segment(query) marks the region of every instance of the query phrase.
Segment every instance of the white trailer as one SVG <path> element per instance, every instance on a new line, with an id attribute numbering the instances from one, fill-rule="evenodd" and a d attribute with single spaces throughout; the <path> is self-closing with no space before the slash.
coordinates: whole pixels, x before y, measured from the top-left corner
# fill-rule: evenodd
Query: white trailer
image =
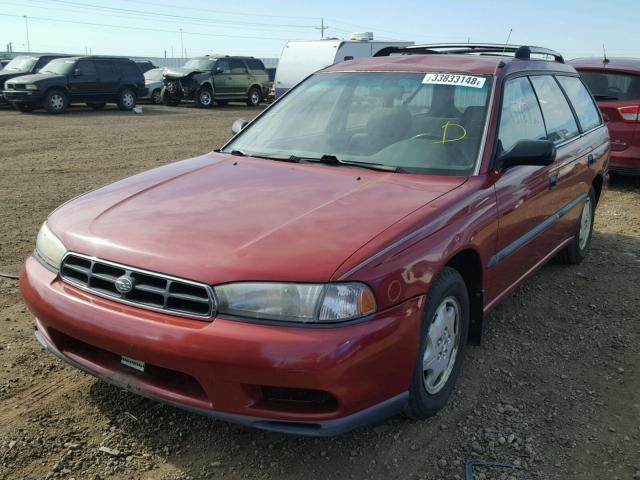
<path id="1" fill-rule="evenodd" d="M 394 46 L 410 46 L 415 42 L 401 41 L 374 41 L 372 32 L 352 33 L 350 40 L 344 40 L 332 38 L 310 41 L 288 41 L 284 46 L 275 75 L 275 94 L 277 98 L 312 73 L 333 64 L 343 61 L 374 56 L 381 49 Z"/>

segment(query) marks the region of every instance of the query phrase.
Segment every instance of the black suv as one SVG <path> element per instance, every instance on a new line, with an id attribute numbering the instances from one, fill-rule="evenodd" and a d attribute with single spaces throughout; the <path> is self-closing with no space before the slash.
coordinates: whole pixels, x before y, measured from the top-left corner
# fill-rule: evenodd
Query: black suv
<path id="1" fill-rule="evenodd" d="M 219 105 L 224 105 L 229 101 L 244 101 L 250 106 L 257 106 L 267 95 L 269 78 L 267 72 L 261 60 L 251 57 L 234 57 L 228 56 L 220 57 L 205 56 L 193 58 L 187 61 L 183 67 L 165 69 L 163 76 L 162 100 L 165 105 L 174 106 L 184 99 L 194 100 L 197 106 L 205 108 L 211 107 L 214 101 Z"/>
<path id="2" fill-rule="evenodd" d="M 83 102 L 95 109 L 101 109 L 109 102 L 116 103 L 121 110 L 132 110 L 136 104 L 137 97 L 146 94 L 144 77 L 139 67 L 131 59 L 88 56 L 89 57 L 69 57 L 52 60 L 36 74 L 17 77 L 6 82 L 3 93 L 6 99 L 22 112 L 29 112 L 40 106 L 44 107 L 49 113 L 63 113 L 70 103 Z"/>
<path id="3" fill-rule="evenodd" d="M 6 82 L 12 78 L 19 76 L 35 73 L 47 64 L 53 59 L 65 57 L 64 55 L 43 55 L 41 56 L 18 56 L 9 61 L 0 72 L 0 104 L 4 104 L 8 103 L 4 99 L 1 90 Z"/>

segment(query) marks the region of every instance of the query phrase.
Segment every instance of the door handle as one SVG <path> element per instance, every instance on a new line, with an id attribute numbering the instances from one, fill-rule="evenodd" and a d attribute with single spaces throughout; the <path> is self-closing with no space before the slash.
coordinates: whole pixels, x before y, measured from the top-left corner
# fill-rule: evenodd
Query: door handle
<path id="1" fill-rule="evenodd" d="M 558 173 L 554 173 L 550 175 L 549 180 L 549 189 L 551 190 L 555 190 L 557 186 L 558 182 Z"/>
<path id="2" fill-rule="evenodd" d="M 588 166 L 594 165 L 593 164 L 595 160 L 593 154 L 589 154 L 587 158 L 587 160 Z"/>

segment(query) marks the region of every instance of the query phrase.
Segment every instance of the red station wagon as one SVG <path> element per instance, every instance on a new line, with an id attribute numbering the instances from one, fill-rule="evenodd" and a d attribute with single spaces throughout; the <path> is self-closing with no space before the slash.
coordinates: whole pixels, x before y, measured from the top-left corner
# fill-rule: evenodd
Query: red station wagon
<path id="1" fill-rule="evenodd" d="M 583 80 L 595 98 L 610 132 L 611 140 L 611 151 L 610 168 L 611 172 L 623 175 L 640 175 L 640 59 L 626 58 L 579 58 L 568 62 L 579 71 Z"/>
<path id="2" fill-rule="evenodd" d="M 608 176 L 609 135 L 596 106 L 576 71 L 554 51 L 533 47 L 457 44 L 394 48 L 374 58 L 338 63 L 308 77 L 246 126 L 219 151 L 145 172 L 74 198 L 53 212 L 39 231 L 34 254 L 26 260 L 20 282 L 23 297 L 36 318 L 36 337 L 48 351 L 85 372 L 141 395 L 213 417 L 268 430 L 306 435 L 334 435 L 403 411 L 412 418 L 427 418 L 446 404 L 459 374 L 466 343 L 479 343 L 483 317 L 525 279 L 557 253 L 568 263 L 580 263 L 589 249 L 594 213 Z"/>

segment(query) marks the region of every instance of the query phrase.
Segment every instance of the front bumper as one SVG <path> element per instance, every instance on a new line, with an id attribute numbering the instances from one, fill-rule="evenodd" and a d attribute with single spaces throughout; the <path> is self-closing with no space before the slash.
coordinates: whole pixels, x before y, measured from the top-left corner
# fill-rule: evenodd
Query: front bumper
<path id="1" fill-rule="evenodd" d="M 211 323 L 143 310 L 91 295 L 63 282 L 31 256 L 23 268 L 20 283 L 25 301 L 36 317 L 36 337 L 49 351 L 70 364 L 99 378 L 144 396 L 192 411 L 240 424 L 279 432 L 318 436 L 334 435 L 381 420 L 400 411 L 405 405 L 419 347 L 419 334 L 424 297 L 418 297 L 376 315 L 368 321 L 336 328 L 281 327 L 228 320 L 217 317 Z M 302 407 L 295 404 L 271 404 L 262 397 L 261 386 L 311 390 L 327 392 L 337 401 L 331 410 Z M 144 361 L 148 367 L 143 373 L 121 364 L 120 355 Z"/>
<path id="2" fill-rule="evenodd" d="M 42 103 L 42 97 L 40 91 L 26 90 L 4 90 L 2 93 L 6 102 L 11 103 L 20 103 L 36 105 Z"/>

